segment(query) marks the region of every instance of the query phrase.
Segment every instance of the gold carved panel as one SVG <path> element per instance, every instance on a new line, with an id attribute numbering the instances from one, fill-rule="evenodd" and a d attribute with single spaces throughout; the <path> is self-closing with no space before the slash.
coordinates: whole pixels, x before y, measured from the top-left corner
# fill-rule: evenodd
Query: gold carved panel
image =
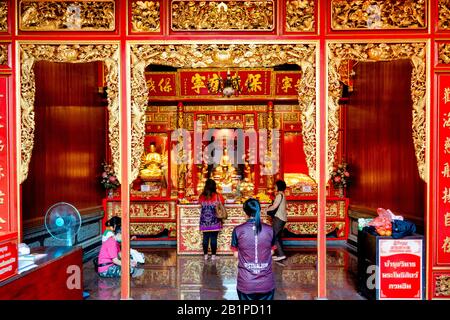
<path id="1" fill-rule="evenodd" d="M 290 232 L 299 235 L 315 235 L 318 233 L 317 224 L 316 222 L 289 222 L 289 220 L 286 224 L 286 229 Z M 327 234 L 337 229 L 337 237 L 341 237 L 345 235 L 345 222 L 326 222 L 326 232 Z"/>
<path id="2" fill-rule="evenodd" d="M 295 123 L 299 122 L 299 114 L 297 113 L 291 112 L 289 113 L 283 113 L 283 123 L 288 122 L 295 122 Z"/>
<path id="3" fill-rule="evenodd" d="M 176 215 L 175 202 L 141 202 L 131 201 L 130 206 L 129 213 L 131 218 L 140 218 L 163 219 L 175 219 Z M 121 216 L 121 203 L 117 201 L 109 201 L 107 204 L 107 213 L 108 219 L 114 216 Z"/>
<path id="4" fill-rule="evenodd" d="M 436 283 L 435 284 L 435 296 L 438 297 L 450 297 L 450 276 L 448 275 L 440 275 L 435 278 Z"/>
<path id="5" fill-rule="evenodd" d="M 425 156 L 426 156 L 426 95 L 426 42 L 414 42 L 412 43 L 332 43 L 328 44 L 329 51 L 328 70 L 328 80 L 329 86 L 328 97 L 328 177 L 332 173 L 339 136 L 339 115 L 340 109 L 339 100 L 341 96 L 341 84 L 339 70 L 340 64 L 350 60 L 368 62 L 385 61 L 389 61 L 401 59 L 409 59 L 413 67 L 411 77 L 412 119 L 412 135 L 419 174 L 424 181 L 427 181 Z"/>
<path id="6" fill-rule="evenodd" d="M 131 18 L 132 32 L 160 32 L 160 1 L 133 1 L 132 3 Z"/>
<path id="7" fill-rule="evenodd" d="M 228 0 L 218 1 L 210 1 L 212 0 L 200 1 L 174 0 L 171 3 L 171 27 L 173 31 L 270 31 L 274 29 L 275 11 L 275 1 L 271 0 L 264 0 L 232 1 Z"/>
<path id="8" fill-rule="evenodd" d="M 332 20 L 331 24 L 333 30 L 348 30 L 371 29 L 425 29 L 427 26 L 427 0 L 373 0 L 369 1 L 353 0 L 344 1 L 340 0 L 331 0 L 331 6 Z"/>
<path id="9" fill-rule="evenodd" d="M 317 201 L 287 201 L 287 211 L 288 217 L 296 218 L 297 217 L 317 217 Z M 345 201 L 327 201 L 326 206 L 326 216 L 332 218 L 339 218 L 344 219 L 346 215 L 345 208 Z"/>
<path id="10" fill-rule="evenodd" d="M 0 44 L 0 65 L 7 65 L 8 61 L 8 44 Z"/>
<path id="11" fill-rule="evenodd" d="M 0 2 L 0 32 L 7 32 L 8 30 L 8 1 L 5 0 Z"/>
<path id="12" fill-rule="evenodd" d="M 309 170 L 309 175 L 316 180 L 315 169 L 316 165 L 315 150 L 316 132 L 315 128 L 316 80 L 316 63 L 315 59 L 317 46 L 313 42 L 307 43 L 285 44 L 281 43 L 273 44 L 260 44 L 256 43 L 238 44 L 131 44 L 131 88 L 132 132 L 131 143 L 132 147 L 131 156 L 131 168 L 130 183 L 138 176 L 141 158 L 144 146 L 145 128 L 145 113 L 148 102 L 148 91 L 145 78 L 145 68 L 151 64 L 160 64 L 180 68 L 236 67 L 245 68 L 263 68 L 286 64 L 296 64 L 300 66 L 302 74 L 298 99 L 300 109 L 302 113 L 302 130 L 304 142 L 304 149 Z"/>
<path id="13" fill-rule="evenodd" d="M 200 205 L 179 205 L 178 221 L 177 250 L 178 254 L 200 254 L 203 252 L 202 247 L 202 234 L 199 229 L 200 211 Z M 231 254 L 231 237 L 234 227 L 245 222 L 246 220 L 246 216 L 242 209 L 242 205 L 225 205 L 228 215 L 228 216 L 223 225 L 223 229 L 219 232 L 218 243 L 218 254 Z"/>
<path id="14" fill-rule="evenodd" d="M 310 32 L 314 31 L 315 27 L 315 0 L 304 0 L 296 1 L 286 0 L 286 23 L 285 27 L 287 32 Z"/>
<path id="15" fill-rule="evenodd" d="M 438 29 L 441 30 L 450 30 L 450 0 L 438 0 Z"/>
<path id="16" fill-rule="evenodd" d="M 315 266 L 317 262 L 317 254 L 315 253 L 310 254 L 300 253 L 295 253 L 290 256 L 289 260 L 291 264 L 296 266 L 303 267 Z M 345 267 L 345 259 L 344 252 L 340 251 L 336 252 L 328 250 L 327 254 L 326 259 L 327 266 L 332 267 Z"/>
<path id="17" fill-rule="evenodd" d="M 111 0 L 73 1 L 58 0 L 54 1 L 30 0 L 21 0 L 19 4 L 19 30 L 24 31 L 115 31 L 115 1 Z"/>

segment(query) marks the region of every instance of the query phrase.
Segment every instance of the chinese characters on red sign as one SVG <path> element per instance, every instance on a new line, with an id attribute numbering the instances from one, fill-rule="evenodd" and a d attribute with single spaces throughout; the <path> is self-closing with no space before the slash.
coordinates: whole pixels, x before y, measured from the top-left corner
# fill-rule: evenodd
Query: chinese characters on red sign
<path id="1" fill-rule="evenodd" d="M 238 83 L 239 90 L 228 97 L 255 98 L 259 98 L 284 97 L 297 98 L 300 86 L 301 76 L 300 71 L 273 71 L 273 69 L 266 68 L 264 69 L 232 69 L 228 70 L 212 69 L 183 69 L 176 72 L 146 72 L 145 76 L 150 99 L 167 98 L 173 97 L 184 98 L 216 98 L 224 96 L 219 87 L 225 85 L 228 75 L 231 82 L 235 84 Z"/>
<path id="2" fill-rule="evenodd" d="M 438 105 L 439 115 L 439 146 L 438 150 L 439 154 L 439 176 L 438 180 L 439 200 L 439 206 L 436 224 L 437 238 L 435 251 L 438 265 L 446 264 L 450 264 L 450 75 L 439 75 L 439 101 Z"/>

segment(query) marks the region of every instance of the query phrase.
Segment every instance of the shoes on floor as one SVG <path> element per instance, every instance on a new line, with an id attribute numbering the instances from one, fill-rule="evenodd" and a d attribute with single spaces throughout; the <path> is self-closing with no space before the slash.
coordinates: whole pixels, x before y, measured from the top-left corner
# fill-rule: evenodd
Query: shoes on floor
<path id="1" fill-rule="evenodd" d="M 286 256 L 282 255 L 284 256 L 277 256 L 273 257 L 273 260 L 276 261 L 280 261 L 286 259 Z"/>
<path id="2" fill-rule="evenodd" d="M 213 261 L 217 259 L 216 255 L 212 255 L 211 257 L 211 261 L 212 259 Z"/>
<path id="3" fill-rule="evenodd" d="M 205 261 L 208 260 L 208 255 L 206 254 L 205 253 L 204 258 Z"/>

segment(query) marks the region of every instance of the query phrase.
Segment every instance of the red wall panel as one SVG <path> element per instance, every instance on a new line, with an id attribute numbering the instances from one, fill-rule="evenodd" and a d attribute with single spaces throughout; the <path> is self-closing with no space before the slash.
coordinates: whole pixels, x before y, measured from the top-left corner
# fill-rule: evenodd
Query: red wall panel
<path id="1" fill-rule="evenodd" d="M 70 202 L 80 210 L 101 206 L 104 193 L 98 179 L 101 169 L 101 163 L 106 157 L 106 108 L 101 96 L 98 92 L 97 85 L 98 63 L 77 64 L 38 62 L 35 67 L 36 80 L 35 123 L 35 142 L 29 170 L 29 175 L 22 188 L 23 202 L 23 218 L 25 226 L 31 222 L 39 223 L 50 205 L 60 201 Z"/>
<path id="2" fill-rule="evenodd" d="M 354 91 L 349 100 L 347 115 L 347 157 L 352 177 L 352 184 L 348 189 L 348 197 L 352 200 L 350 205 L 372 209 L 379 207 L 388 208 L 397 213 L 413 220 L 423 225 L 425 213 L 425 184 L 419 177 L 412 136 L 412 104 L 410 88 L 411 66 L 409 59 L 390 62 L 366 63 L 359 63 L 355 68 L 356 73 Z"/>

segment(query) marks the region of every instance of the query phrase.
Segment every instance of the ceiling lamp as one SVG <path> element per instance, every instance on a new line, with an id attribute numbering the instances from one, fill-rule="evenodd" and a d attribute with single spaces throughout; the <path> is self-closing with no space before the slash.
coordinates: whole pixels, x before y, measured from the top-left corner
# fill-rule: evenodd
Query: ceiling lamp
<path id="1" fill-rule="evenodd" d="M 240 85 L 241 80 L 237 73 L 237 71 L 233 77 L 228 69 L 226 77 L 224 80 L 219 74 L 214 74 L 212 78 L 208 78 L 207 85 L 208 91 L 212 94 L 217 94 L 221 93 L 225 97 L 230 97 L 234 95 L 237 96 L 241 93 L 243 89 Z M 245 87 L 249 88 L 249 84 L 247 82 Z"/>

